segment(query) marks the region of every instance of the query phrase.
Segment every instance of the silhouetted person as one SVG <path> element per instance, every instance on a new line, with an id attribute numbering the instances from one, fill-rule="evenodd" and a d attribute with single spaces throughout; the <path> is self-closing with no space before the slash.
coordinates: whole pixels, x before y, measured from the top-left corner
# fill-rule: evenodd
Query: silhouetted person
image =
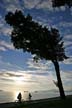
<path id="1" fill-rule="evenodd" d="M 20 92 L 17 97 L 18 101 L 21 102 L 22 98 L 22 96 Z"/>
<path id="2" fill-rule="evenodd" d="M 29 98 L 28 96 L 29 100 L 30 101 L 32 96 L 30 92 L 29 94 Z"/>

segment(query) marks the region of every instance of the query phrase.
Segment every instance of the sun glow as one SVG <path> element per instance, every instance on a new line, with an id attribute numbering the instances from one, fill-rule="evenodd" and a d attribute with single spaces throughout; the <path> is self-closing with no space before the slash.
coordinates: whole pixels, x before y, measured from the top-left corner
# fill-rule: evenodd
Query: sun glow
<path id="1" fill-rule="evenodd" d="M 31 75 L 24 74 L 23 76 L 17 77 L 16 76 L 12 77 L 12 80 L 17 83 L 19 84 L 23 84 L 28 82 L 31 78 Z"/>
<path id="2" fill-rule="evenodd" d="M 14 82 L 20 84 L 22 84 L 24 81 L 24 77 L 13 77 Z"/>
<path id="3" fill-rule="evenodd" d="M 21 92 L 22 95 L 24 93 L 21 91 L 15 91 L 14 94 L 14 100 L 17 100 L 17 97 L 20 92 Z"/>

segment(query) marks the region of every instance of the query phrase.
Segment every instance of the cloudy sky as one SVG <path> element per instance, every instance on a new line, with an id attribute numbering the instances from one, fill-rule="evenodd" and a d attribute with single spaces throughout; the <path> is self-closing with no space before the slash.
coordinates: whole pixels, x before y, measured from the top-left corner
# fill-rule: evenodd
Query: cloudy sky
<path id="1" fill-rule="evenodd" d="M 7 25 L 4 19 L 5 19 L 5 15 L 10 11 L 14 12 L 17 9 L 22 10 L 22 12 L 26 15 L 29 13 L 33 18 L 34 20 L 38 22 L 44 26 L 45 25 L 48 27 L 55 27 L 59 29 L 61 36 L 63 36 L 64 42 L 65 47 L 66 55 L 70 57 L 69 59 L 64 61 L 65 62 L 60 63 L 61 76 L 63 83 L 63 84 L 65 91 L 72 91 L 72 8 L 70 9 L 69 9 L 66 7 L 54 8 L 53 10 L 51 0 L 0 0 L 0 89 L 5 90 L 26 90 L 30 91 L 39 90 L 53 90 L 57 89 L 53 82 L 54 79 L 56 82 L 56 76 L 53 64 L 52 65 L 51 61 L 40 61 L 37 63 L 33 62 L 32 55 L 31 55 L 28 53 L 24 53 L 20 50 L 16 50 L 13 46 L 10 40 L 10 36 L 12 29 L 9 25 Z"/>

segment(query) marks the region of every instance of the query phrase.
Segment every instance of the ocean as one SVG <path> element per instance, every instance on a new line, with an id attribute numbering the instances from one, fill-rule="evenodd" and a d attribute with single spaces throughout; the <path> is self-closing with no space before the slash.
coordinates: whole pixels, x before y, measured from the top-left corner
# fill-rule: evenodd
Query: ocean
<path id="1" fill-rule="evenodd" d="M 32 96 L 31 100 L 32 98 L 32 100 L 43 99 L 47 98 L 58 97 L 59 96 L 59 92 L 53 91 L 55 92 L 51 91 L 37 91 L 33 92 L 30 92 Z M 17 96 L 19 92 L 12 92 L 4 91 L 0 91 L 0 103 L 14 102 L 17 101 Z M 22 94 L 22 100 L 26 101 L 27 99 L 28 101 L 28 96 L 29 92 L 25 91 L 20 93 Z M 72 94 L 72 92 L 66 92 L 66 95 L 68 95 Z"/>

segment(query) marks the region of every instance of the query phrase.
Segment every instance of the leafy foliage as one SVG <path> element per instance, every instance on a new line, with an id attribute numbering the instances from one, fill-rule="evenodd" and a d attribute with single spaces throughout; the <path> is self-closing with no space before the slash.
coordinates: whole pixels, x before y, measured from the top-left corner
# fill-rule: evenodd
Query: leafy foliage
<path id="1" fill-rule="evenodd" d="M 52 6 L 54 7 L 58 7 L 68 5 L 66 6 L 71 7 L 72 5 L 72 0 L 52 0 Z"/>
<path id="2" fill-rule="evenodd" d="M 51 28 L 50 30 L 46 27 L 42 27 L 41 25 L 36 22 L 32 20 L 32 18 L 29 14 L 26 16 L 25 17 L 21 11 L 16 11 L 15 13 L 9 12 L 5 17 L 6 22 L 12 26 L 13 28 L 13 30 L 11 36 L 11 42 L 12 40 L 14 47 L 15 45 L 15 48 L 19 49 L 23 49 L 24 52 L 26 52 L 26 51 L 36 55 L 37 56 L 33 58 L 37 58 L 49 60 L 55 61 L 53 60 L 62 61 L 68 57 L 65 56 L 64 47 L 64 41 L 63 43 L 62 38 L 59 33 L 58 29 L 54 28 Z"/>

